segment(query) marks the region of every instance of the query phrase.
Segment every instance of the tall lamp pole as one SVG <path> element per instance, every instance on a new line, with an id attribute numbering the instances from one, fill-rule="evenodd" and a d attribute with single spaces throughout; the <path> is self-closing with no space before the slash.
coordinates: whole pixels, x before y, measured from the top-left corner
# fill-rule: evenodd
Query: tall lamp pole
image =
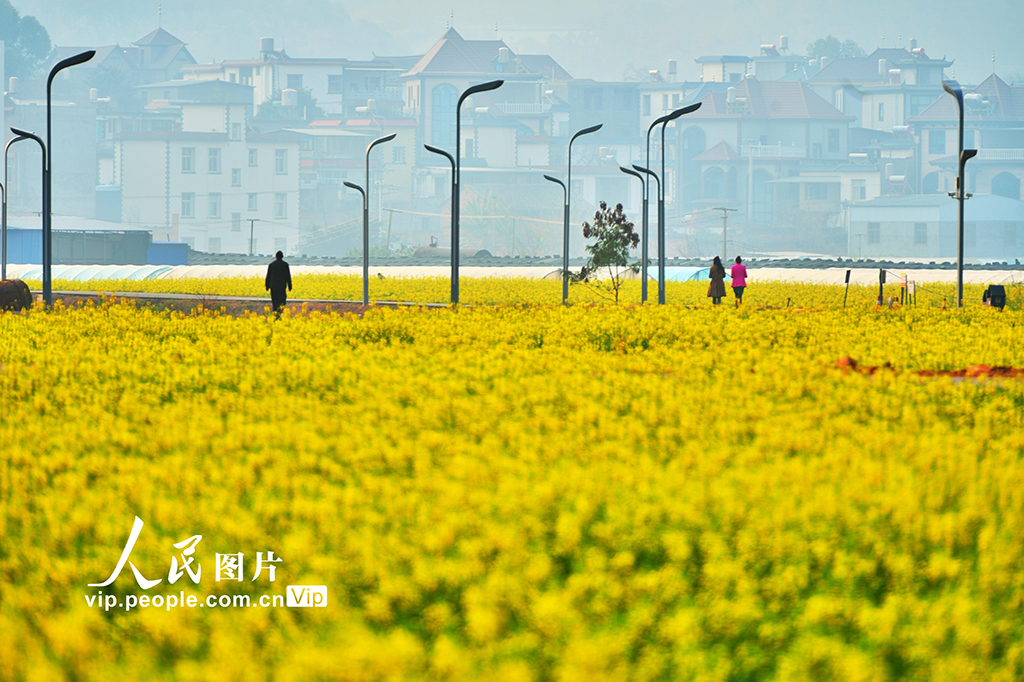
<path id="1" fill-rule="evenodd" d="M 959 124 L 958 130 L 959 134 L 958 155 L 958 171 L 956 192 L 949 195 L 958 200 L 958 233 L 957 237 L 958 247 L 957 276 L 957 307 L 962 307 L 963 303 L 964 236 L 964 201 L 972 195 L 966 193 L 965 180 L 965 168 L 967 161 L 977 155 L 977 150 L 964 150 L 964 101 L 961 86 L 955 81 L 944 81 L 942 85 L 944 90 L 955 98 L 957 103 Z"/>
<path id="2" fill-rule="evenodd" d="M 2 207 L 0 207 L 0 280 L 6 280 L 7 262 L 7 206 L 8 198 L 7 194 L 8 190 L 8 153 L 11 146 L 21 140 L 28 139 L 23 136 L 17 135 L 6 143 L 4 150 L 4 175 L 3 184 Z"/>
<path id="3" fill-rule="evenodd" d="M 602 128 L 604 124 L 599 124 L 577 131 L 570 139 L 568 146 L 567 165 L 567 179 L 565 185 L 565 204 L 563 234 L 563 271 L 562 275 L 563 285 L 562 303 L 567 304 L 569 276 L 570 213 L 571 205 L 571 163 L 573 142 L 579 137 L 596 132 Z"/>
<path id="4" fill-rule="evenodd" d="M 555 177 L 548 175 L 543 175 L 544 179 L 556 184 L 562 188 L 563 192 L 563 224 L 564 234 L 568 233 L 569 218 L 568 189 L 565 183 Z M 567 287 L 568 278 L 568 274 L 566 270 L 562 275 Z M 564 285 L 563 290 L 563 306 L 566 302 L 567 296 Z M 568 266 L 567 261 L 563 256 L 563 260 L 566 269 Z"/>
<path id="5" fill-rule="evenodd" d="M 452 238 L 452 247 L 450 256 L 452 273 L 451 277 L 453 283 L 457 276 L 457 270 L 458 264 L 455 246 L 455 236 L 457 233 L 456 223 L 458 218 L 456 176 L 456 162 L 453 156 L 446 151 L 437 147 L 430 145 L 424 145 L 425 149 L 430 152 L 441 156 L 448 160 L 451 167 L 451 205 L 450 216 L 451 226 L 450 230 Z M 453 297 L 452 303 L 456 302 Z"/>
<path id="6" fill-rule="evenodd" d="M 33 140 L 38 143 L 41 153 L 43 202 L 43 238 L 42 245 L 44 276 L 44 301 L 50 283 L 48 277 L 49 273 L 47 257 L 49 253 L 46 226 L 47 226 L 46 199 L 47 188 L 49 177 L 49 171 L 47 163 L 47 148 L 42 139 L 33 133 L 15 128 L 10 128 L 16 136 L 8 144 L 24 139 Z M 6 252 L 6 240 L 2 249 Z"/>
<path id="7" fill-rule="evenodd" d="M 701 101 L 697 103 L 678 109 L 656 120 L 651 127 L 661 124 L 661 180 L 659 184 L 658 207 L 658 270 L 659 304 L 665 304 L 665 259 L 666 255 L 665 232 L 665 194 L 666 190 L 665 173 L 666 150 L 665 145 L 665 131 L 668 123 L 697 110 L 701 107 Z M 650 128 L 648 134 L 648 154 L 647 167 L 650 168 L 649 151 Z M 646 233 L 643 239 L 646 243 Z"/>
<path id="8" fill-rule="evenodd" d="M 455 166 L 453 188 L 452 256 L 451 300 L 453 304 L 459 303 L 459 270 L 460 224 L 459 220 L 460 206 L 461 158 L 461 106 L 467 98 L 475 94 L 495 90 L 503 85 L 504 80 L 495 80 L 472 86 L 463 92 L 458 99 L 456 110 L 456 141 Z"/>
<path id="9" fill-rule="evenodd" d="M 363 197 L 363 306 L 369 305 L 369 290 L 368 286 L 369 280 L 369 206 L 370 168 L 369 163 L 371 150 L 376 146 L 390 141 L 396 137 L 396 132 L 373 140 L 367 147 L 365 155 L 365 185 L 362 191 Z M 351 186 L 346 182 L 346 186 Z"/>
<path id="10" fill-rule="evenodd" d="M 641 181 L 641 193 L 642 197 L 646 197 L 647 187 L 646 188 L 647 182 L 642 174 L 636 170 L 635 170 L 620 166 L 619 170 L 625 174 L 635 177 Z M 641 274 L 642 279 L 646 284 L 647 274 L 647 268 L 646 263 L 642 263 Z"/>
<path id="11" fill-rule="evenodd" d="M 656 173 L 648 168 L 633 164 L 633 169 L 642 174 L 649 176 L 646 185 L 645 192 L 648 196 L 650 192 L 650 181 L 652 177 L 654 179 L 656 191 L 656 196 L 660 194 L 661 190 L 661 180 Z M 642 248 L 643 271 L 644 275 L 642 289 L 642 301 L 646 302 L 645 293 L 648 275 L 647 250 Z M 641 244 L 647 243 L 641 237 Z"/>
<path id="12" fill-rule="evenodd" d="M 358 185 L 347 181 L 343 181 L 344 185 L 349 188 L 358 191 L 361 196 L 364 227 L 364 236 L 368 233 L 367 221 L 368 217 L 368 199 L 366 191 Z M 366 306 L 369 304 L 368 288 L 368 267 L 364 268 L 363 293 L 363 305 Z M 366 264 L 365 251 L 364 253 L 364 265 Z"/>
<path id="13" fill-rule="evenodd" d="M 45 305 L 49 307 L 52 303 L 52 278 L 51 274 L 52 258 L 52 159 L 53 150 L 51 117 L 52 103 L 52 83 L 57 74 L 64 69 L 87 62 L 95 56 L 95 50 L 88 50 L 60 61 L 51 70 L 48 76 L 46 88 L 46 104 L 47 142 L 45 151 L 47 156 L 44 166 L 43 213 L 43 264 L 43 296 Z"/>

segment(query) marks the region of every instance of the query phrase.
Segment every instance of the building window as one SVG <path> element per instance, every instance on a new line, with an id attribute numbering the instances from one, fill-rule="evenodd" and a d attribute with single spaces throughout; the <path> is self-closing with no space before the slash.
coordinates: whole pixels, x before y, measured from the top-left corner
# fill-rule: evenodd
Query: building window
<path id="1" fill-rule="evenodd" d="M 248 149 L 248 167 L 256 167 L 258 164 L 258 149 Z"/>
<path id="2" fill-rule="evenodd" d="M 584 92 L 584 108 L 588 110 L 599 110 L 603 108 L 603 92 L 599 89 L 589 89 Z"/>
<path id="3" fill-rule="evenodd" d="M 221 253 L 221 239 L 218 237 L 210 237 L 208 240 L 208 248 L 209 252 L 214 253 Z"/>
<path id="4" fill-rule="evenodd" d="M 209 149 L 208 172 L 212 174 L 221 174 L 221 150 L 214 148 Z"/>
<path id="5" fill-rule="evenodd" d="M 645 94 L 642 99 L 643 115 L 646 116 L 651 116 L 651 94 Z"/>
<path id="6" fill-rule="evenodd" d="M 231 140 L 241 140 L 242 136 L 242 123 L 231 123 Z"/>
<path id="7" fill-rule="evenodd" d="M 277 219 L 287 219 L 287 193 L 275 193 L 275 202 L 274 217 Z"/>
<path id="8" fill-rule="evenodd" d="M 394 147 L 392 150 L 392 162 L 396 164 L 406 164 L 406 147 Z"/>
<path id="9" fill-rule="evenodd" d="M 822 145 L 820 142 L 812 143 L 812 159 L 822 159 Z"/>
<path id="10" fill-rule="evenodd" d="M 880 223 L 876 222 L 869 222 L 867 225 L 867 239 L 869 244 L 880 244 Z"/>
<path id="11" fill-rule="evenodd" d="M 231 171 L 231 185 L 234 187 L 240 187 L 242 183 L 241 182 L 241 168 L 233 168 Z"/>
<path id="12" fill-rule="evenodd" d="M 182 148 L 181 153 L 181 173 L 195 173 L 195 148 Z"/>
<path id="13" fill-rule="evenodd" d="M 834 94 L 834 99 L 835 107 L 839 112 L 845 113 L 844 109 L 845 103 L 845 91 L 841 89 L 837 89 Z"/>
<path id="14" fill-rule="evenodd" d="M 302 82 L 303 78 L 301 74 L 287 74 L 287 88 L 296 90 L 301 92 L 302 88 Z"/>
<path id="15" fill-rule="evenodd" d="M 828 153 L 838 153 L 840 150 L 840 133 L 839 129 L 828 129 L 827 137 Z"/>
<path id="16" fill-rule="evenodd" d="M 241 222 L 242 218 L 240 213 L 231 213 L 231 228 L 233 232 L 241 232 Z"/>
<path id="17" fill-rule="evenodd" d="M 327 90 L 328 94 L 343 94 L 343 75 L 328 75 L 328 81 Z"/>
<path id="18" fill-rule="evenodd" d="M 221 193 L 210 193 L 208 196 L 208 218 L 215 219 L 221 217 Z"/>
<path id="19" fill-rule="evenodd" d="M 828 199 L 828 185 L 822 183 L 806 184 L 805 187 L 805 198 L 809 201 L 823 201 Z"/>
<path id="20" fill-rule="evenodd" d="M 933 130 L 929 132 L 929 154 L 946 154 L 946 132 L 943 130 Z"/>
<path id="21" fill-rule="evenodd" d="M 914 224 L 914 241 L 915 245 L 927 245 L 928 241 L 928 227 L 927 223 L 921 223 L 919 222 Z"/>
<path id="22" fill-rule="evenodd" d="M 287 149 L 275 149 L 275 174 L 288 174 L 287 159 Z"/>
<path id="23" fill-rule="evenodd" d="M 257 201 L 258 193 L 248 193 L 248 211 L 257 211 L 258 199 Z"/>
<path id="24" fill-rule="evenodd" d="M 669 94 L 662 94 L 662 109 L 667 112 L 669 109 Z"/>
<path id="25" fill-rule="evenodd" d="M 851 200 L 866 200 L 866 181 L 862 179 L 856 179 L 851 181 Z"/>
<path id="26" fill-rule="evenodd" d="M 884 102 L 878 104 L 878 121 L 881 122 L 885 120 L 885 107 Z"/>
<path id="27" fill-rule="evenodd" d="M 182 193 L 181 198 L 181 218 L 194 218 L 194 210 L 195 198 L 194 193 Z"/>

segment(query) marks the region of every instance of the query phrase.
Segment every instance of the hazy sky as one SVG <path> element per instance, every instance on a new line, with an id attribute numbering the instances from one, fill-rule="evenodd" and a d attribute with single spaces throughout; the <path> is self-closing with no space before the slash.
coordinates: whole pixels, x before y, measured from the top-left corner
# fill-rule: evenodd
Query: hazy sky
<path id="1" fill-rule="evenodd" d="M 425 51 L 442 34 L 452 12 L 455 26 L 466 38 L 493 38 L 497 34 L 518 52 L 549 52 L 576 77 L 619 79 L 632 69 L 664 68 L 668 59 L 677 58 L 682 76 L 695 80 L 698 72 L 693 59 L 704 54 L 755 54 L 760 43 L 776 43 L 780 34 L 789 35 L 792 51 L 802 53 L 810 42 L 827 34 L 858 42 L 869 52 L 880 45 L 905 45 L 913 37 L 933 56 L 955 57 L 954 74 L 963 82 L 977 82 L 991 73 L 993 51 L 999 75 L 1024 75 L 1024 43 L 1018 36 L 1024 21 L 1024 0 L 964 0 L 965 12 L 953 13 L 934 0 L 717 0 L 705 4 L 685 1 L 613 2 L 609 0 L 582 2 L 463 0 L 373 0 L 277 2 L 273 0 L 164 0 L 162 26 L 184 41 L 199 62 L 256 56 L 260 36 L 272 36 L 294 56 L 366 58 L 376 54 L 411 54 Z M 37 15 L 57 44 L 88 46 L 119 42 L 125 46 L 157 26 L 157 3 L 135 0 L 12 0 L 21 13 Z"/>

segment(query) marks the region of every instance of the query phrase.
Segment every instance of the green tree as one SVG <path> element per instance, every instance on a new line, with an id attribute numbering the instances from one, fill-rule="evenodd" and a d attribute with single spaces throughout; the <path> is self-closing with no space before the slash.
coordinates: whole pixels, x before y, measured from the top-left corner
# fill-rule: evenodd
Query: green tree
<path id="1" fill-rule="evenodd" d="M 841 41 L 837 38 L 829 35 L 824 38 L 821 38 L 808 46 L 807 51 L 808 58 L 813 59 L 819 59 L 823 57 L 827 57 L 831 59 L 842 58 L 863 58 L 867 56 L 865 50 L 852 40 Z"/>
<path id="2" fill-rule="evenodd" d="M 6 75 L 27 79 L 34 74 L 50 54 L 52 47 L 47 31 L 34 16 L 21 16 L 9 0 L 0 0 L 0 40 L 4 40 L 5 48 L 4 53 Z"/>
<path id="3" fill-rule="evenodd" d="M 279 89 L 274 91 L 270 100 L 258 106 L 255 116 L 259 118 L 274 119 L 288 119 L 303 118 L 307 121 L 323 118 L 326 114 L 318 105 L 317 101 L 312 95 L 311 89 L 302 89 L 297 92 L 297 107 L 284 107 L 281 103 L 282 93 Z"/>
<path id="4" fill-rule="evenodd" d="M 627 273 L 637 273 L 642 268 L 639 261 L 629 263 L 629 249 L 635 249 L 639 242 L 639 237 L 634 228 L 634 224 L 627 219 L 621 204 L 617 204 L 614 209 L 609 209 L 606 203 L 601 201 L 592 222 L 583 222 L 583 235 L 585 239 L 595 239 L 594 243 L 588 244 L 585 249 L 589 255 L 588 261 L 578 274 L 566 273 L 572 281 L 587 283 L 600 292 L 601 288 L 594 280 L 595 276 L 607 272 L 610 289 L 615 302 L 618 303 L 621 287 Z"/>

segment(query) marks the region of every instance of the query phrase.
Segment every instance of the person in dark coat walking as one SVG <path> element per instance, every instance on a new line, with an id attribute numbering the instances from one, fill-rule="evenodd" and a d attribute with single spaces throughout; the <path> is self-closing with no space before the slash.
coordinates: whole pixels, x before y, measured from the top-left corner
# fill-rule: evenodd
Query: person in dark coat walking
<path id="1" fill-rule="evenodd" d="M 712 265 L 709 270 L 709 275 L 710 283 L 707 296 L 712 298 L 713 304 L 720 304 L 722 299 L 726 294 L 724 283 L 726 272 L 719 256 L 715 256 Z"/>
<path id="2" fill-rule="evenodd" d="M 289 292 L 292 288 L 292 284 L 288 262 L 283 260 L 283 251 L 277 251 L 275 260 L 269 264 L 265 281 L 265 286 L 270 292 L 274 312 L 278 312 L 287 302 L 286 286 Z"/>

